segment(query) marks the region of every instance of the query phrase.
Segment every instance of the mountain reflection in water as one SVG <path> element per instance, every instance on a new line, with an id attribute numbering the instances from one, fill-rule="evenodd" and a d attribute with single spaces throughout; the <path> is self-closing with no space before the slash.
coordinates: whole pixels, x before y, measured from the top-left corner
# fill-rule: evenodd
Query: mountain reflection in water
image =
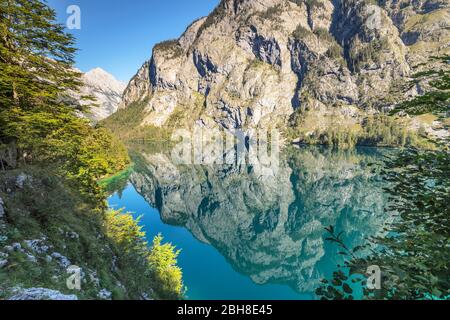
<path id="1" fill-rule="evenodd" d="M 135 165 L 127 180 L 146 201 L 159 212 L 164 224 L 184 227 L 198 240 L 215 248 L 236 271 L 260 285 L 271 284 L 287 285 L 298 293 L 313 293 L 323 276 L 329 276 L 342 260 L 335 245 L 326 241 L 325 227 L 332 225 L 339 231 L 345 231 L 345 243 L 351 247 L 358 245 L 367 237 L 379 232 L 388 220 L 384 209 L 387 198 L 382 189 L 383 184 L 373 163 L 380 163 L 384 154 L 394 151 L 371 148 L 361 148 L 350 150 L 335 150 L 319 147 L 289 147 L 282 153 L 278 171 L 273 175 L 263 175 L 255 166 L 207 165 L 178 165 L 171 162 L 170 150 L 153 146 L 141 146 L 130 151 Z M 190 263 L 188 268 L 195 268 L 195 264 Z M 180 247 L 185 251 L 196 249 Z"/>

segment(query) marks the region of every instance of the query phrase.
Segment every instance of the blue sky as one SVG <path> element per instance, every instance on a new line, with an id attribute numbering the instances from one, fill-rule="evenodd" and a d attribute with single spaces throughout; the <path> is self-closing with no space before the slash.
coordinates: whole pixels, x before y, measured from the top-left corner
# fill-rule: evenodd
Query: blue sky
<path id="1" fill-rule="evenodd" d="M 160 41 L 177 38 L 183 33 L 188 25 L 194 20 L 210 13 L 220 0 L 90 0 L 47 0 L 48 4 L 57 11 L 59 22 L 65 22 L 69 16 L 66 12 L 68 5 L 78 5 L 81 10 L 81 30 L 69 30 L 77 39 L 77 46 L 80 50 L 77 55 L 76 66 L 84 72 L 96 67 L 100 67 L 111 73 L 120 80 L 127 82 L 144 62 L 150 58 L 153 46 Z"/>

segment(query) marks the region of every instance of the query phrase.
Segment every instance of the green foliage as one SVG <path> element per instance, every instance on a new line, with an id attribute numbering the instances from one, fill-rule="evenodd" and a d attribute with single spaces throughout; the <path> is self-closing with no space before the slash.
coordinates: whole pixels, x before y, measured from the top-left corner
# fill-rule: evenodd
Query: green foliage
<path id="1" fill-rule="evenodd" d="M 183 288 L 180 271 L 176 266 L 177 251 L 169 252 L 170 245 L 160 243 L 162 239 L 158 237 L 159 244 L 149 248 L 144 240 L 145 234 L 138 224 L 139 220 L 134 220 L 131 215 L 116 211 L 105 212 L 94 205 L 87 203 L 70 181 L 54 174 L 55 169 L 29 167 L 5 172 L 0 185 L 0 197 L 4 200 L 8 219 L 4 235 L 8 236 L 8 241 L 21 243 L 23 248 L 28 248 L 23 240 L 38 239 L 45 235 L 47 244 L 52 245 L 50 252 L 59 252 L 85 271 L 94 270 L 97 274 L 100 286 L 114 293 L 114 299 L 141 299 L 144 292 L 150 293 L 152 298 L 170 299 L 181 298 Z M 8 265 L 0 270 L 0 297 L 7 298 L 8 288 L 16 286 L 53 288 L 68 294 L 74 293 L 66 288 L 66 270 L 60 268 L 57 263 L 46 259 L 46 254 L 35 254 L 37 262 L 31 263 L 23 252 L 16 252 L 8 257 Z M 87 282 L 82 284 L 82 290 L 76 293 L 80 299 L 97 299 L 99 287 L 87 276 Z M 18 174 L 26 173 L 32 183 L 25 183 L 22 191 L 14 184 Z M 78 234 L 77 238 L 67 236 L 68 232 Z M 119 281 L 127 290 L 117 285 Z M 162 270 L 168 270 L 167 274 L 161 274 Z M 111 266 L 115 264 L 116 268 L 112 271 Z M 12 191 L 6 193 L 6 188 Z"/>
<path id="2" fill-rule="evenodd" d="M 221 1 L 218 6 L 214 9 L 212 13 L 208 15 L 208 16 L 204 22 L 199 28 L 196 36 L 196 40 L 198 39 L 205 30 L 219 22 L 222 19 L 226 16 L 226 5 L 225 1 Z M 240 1 L 242 0 L 237 0 Z"/>
<path id="3" fill-rule="evenodd" d="M 154 46 L 154 50 L 169 53 L 168 59 L 174 59 L 179 57 L 183 54 L 183 50 L 178 41 L 179 40 L 173 39 L 175 40 L 170 40 L 164 41 L 159 43 Z"/>
<path id="4" fill-rule="evenodd" d="M 150 250 L 142 239 L 144 235 L 137 223 L 130 216 L 115 212 L 106 213 L 105 193 L 98 183 L 100 179 L 126 168 L 129 162 L 128 152 L 121 142 L 102 126 L 93 127 L 88 121 L 79 117 L 77 109 L 68 102 L 69 91 L 77 92 L 80 85 L 80 74 L 73 71 L 73 38 L 64 32 L 64 27 L 55 23 L 55 13 L 41 0 L 8 0 L 0 2 L 0 69 L 0 160 L 2 172 L 0 183 L 0 196 L 5 202 L 7 220 L 6 227 L 7 242 L 15 241 L 24 244 L 25 240 L 45 237 L 52 249 L 68 257 L 70 261 L 86 270 L 96 270 L 100 285 L 88 279 L 82 292 L 76 294 L 81 298 L 97 299 L 99 286 L 114 292 L 114 298 L 142 299 L 142 293 L 155 291 L 155 297 L 166 298 L 182 297 L 181 271 L 177 273 L 175 264 L 177 253 L 173 252 L 170 268 L 164 259 L 170 256 L 168 246 L 159 244 Z M 66 293 L 66 270 L 61 270 L 57 263 L 42 255 L 37 257 L 37 262 L 30 262 L 24 252 L 18 251 L 8 256 L 8 266 L 0 270 L 0 298 L 6 297 L 7 289 L 14 286 L 54 288 Z M 20 174 L 31 182 L 19 188 L 15 182 Z M 161 252 L 160 245 L 165 249 L 150 264 L 149 259 L 154 248 L 154 253 Z M 74 232 L 79 236 L 75 239 L 66 236 L 67 232 Z M 116 258 L 120 261 L 120 268 L 111 268 Z M 168 272 L 167 276 L 159 273 L 165 268 Z M 163 281 L 155 285 L 155 279 Z M 119 281 L 126 287 L 118 286 Z M 55 278 L 55 271 L 60 276 Z"/>
<path id="5" fill-rule="evenodd" d="M 377 64 L 381 62 L 381 58 L 382 50 L 388 46 L 389 42 L 387 37 L 383 37 L 379 39 L 374 39 L 366 43 L 361 43 L 359 40 L 352 44 L 349 53 L 350 57 L 349 66 L 351 70 L 357 72 L 363 68 L 369 63 L 372 62 Z"/>
<path id="6" fill-rule="evenodd" d="M 177 106 L 173 113 L 171 114 L 166 123 L 165 126 L 172 129 L 189 128 L 193 122 L 200 118 L 204 110 L 205 96 L 197 93 L 193 95 L 195 96 L 195 100 L 189 105 L 183 105 Z"/>
<path id="7" fill-rule="evenodd" d="M 117 276 L 110 271 L 113 258 L 108 240 L 102 236 L 102 211 L 94 204 L 87 203 L 70 181 L 55 175 L 55 168 L 24 167 L 19 170 L 12 170 L 2 173 L 0 188 L 0 197 L 4 200 L 8 219 L 3 235 L 8 237 L 8 244 L 15 242 L 21 243 L 23 248 L 28 248 L 23 240 L 38 239 L 45 235 L 47 244 L 52 246 L 48 253 L 57 252 L 65 256 L 73 263 L 81 267 L 85 270 L 95 270 L 97 274 L 102 287 L 111 291 L 115 288 L 118 280 Z M 46 254 L 34 254 L 38 262 L 31 263 L 23 252 L 18 252 L 8 257 L 8 265 L 0 270 L 0 297 L 7 298 L 8 289 L 17 286 L 28 288 L 33 287 L 52 288 L 68 294 L 73 294 L 66 287 L 67 270 L 62 270 L 55 260 L 46 260 Z M 77 294 L 80 299 L 97 299 L 98 287 L 87 277 L 87 282 L 82 284 L 82 291 Z M 32 183 L 24 183 L 24 189 L 19 189 L 15 184 L 16 179 L 19 174 L 25 174 L 31 179 Z M 77 238 L 67 237 L 69 232 L 78 234 Z M 127 295 L 126 298 L 138 298 Z M 4 191 L 10 189 L 9 193 Z"/>
<path id="8" fill-rule="evenodd" d="M 101 124 L 110 129 L 119 139 L 124 140 L 128 140 L 129 136 L 130 128 L 134 128 L 140 125 L 142 119 L 142 115 L 145 111 L 145 107 L 148 101 L 149 100 L 143 100 L 145 101 L 133 103 L 125 108 L 120 109 L 109 117 L 101 121 Z"/>
<path id="9" fill-rule="evenodd" d="M 294 31 L 292 35 L 296 40 L 301 40 L 309 36 L 313 35 L 313 33 L 309 29 L 302 26 L 303 25 L 298 25 L 296 29 Z"/>
<path id="10" fill-rule="evenodd" d="M 421 146 L 420 138 L 412 131 L 407 129 L 406 126 L 399 121 L 386 115 L 374 115 L 366 118 L 363 125 L 364 133 L 357 142 L 362 145 L 392 146 Z"/>
<path id="11" fill-rule="evenodd" d="M 424 148 L 434 148 L 433 144 L 413 131 L 408 129 L 404 123 L 400 120 L 381 114 L 366 117 L 361 125 L 352 125 L 339 123 L 339 121 L 332 121 L 328 123 L 325 129 L 317 129 L 312 132 L 305 132 L 302 128 L 310 118 L 298 118 L 295 132 L 292 136 L 299 137 L 302 143 L 328 145 L 338 147 L 370 146 L 388 146 L 392 147 L 413 146 Z"/>
<path id="12" fill-rule="evenodd" d="M 145 107 L 147 104 L 147 100 L 140 102 L 135 102 L 125 108 L 120 110 L 101 122 L 101 124 L 108 128 L 122 141 L 166 141 L 170 140 L 170 130 L 149 125 L 145 126 L 141 126 L 142 119 L 142 115 L 145 114 Z"/>
<path id="13" fill-rule="evenodd" d="M 112 173 L 123 169 L 130 162 L 125 147 L 105 128 L 92 128 L 86 120 L 79 118 L 72 114 L 53 112 L 26 112 L 16 108 L 3 114 L 7 120 L 7 124 L 3 129 L 3 133 L 17 142 L 13 145 L 17 148 L 23 164 L 48 165 L 52 163 L 60 175 L 64 175 L 75 182 L 82 193 L 94 195 L 94 201 L 102 197 L 97 184 L 98 179 Z"/>
<path id="14" fill-rule="evenodd" d="M 119 211 L 114 211 L 112 210 L 106 213 L 106 233 L 110 238 L 114 240 L 115 244 L 120 247 L 122 251 L 127 253 L 132 252 L 136 252 L 142 254 L 146 253 L 147 245 L 145 241 L 145 234 L 139 224 L 139 218 L 136 222 L 130 214 L 123 214 Z"/>
<path id="15" fill-rule="evenodd" d="M 21 109 L 27 110 L 39 108 L 43 110 L 48 110 L 49 105 L 57 101 L 70 89 L 78 89 L 80 85 L 79 74 L 72 69 L 73 57 L 76 50 L 73 46 L 74 40 L 72 36 L 64 32 L 64 26 L 55 23 L 55 12 L 44 3 L 38 0 L 6 0 L 0 2 L 0 70 L 0 101 L 2 109 L 20 106 Z"/>
<path id="16" fill-rule="evenodd" d="M 148 260 L 156 283 L 157 284 L 156 289 L 163 298 L 174 299 L 178 299 L 182 296 L 184 288 L 182 281 L 182 271 L 177 265 L 177 258 L 180 252 L 179 250 L 176 250 L 174 246 L 169 243 L 165 244 L 162 244 L 163 239 L 161 235 L 159 235 L 154 238 L 153 243 Z"/>
<path id="17" fill-rule="evenodd" d="M 319 139 L 319 144 L 323 144 L 332 146 L 343 147 L 353 147 L 357 144 L 359 131 L 357 130 L 347 130 L 343 129 L 339 126 L 329 126 L 325 132 L 321 133 L 316 132 L 314 135 L 309 137 L 313 143 L 314 139 Z"/>
<path id="18" fill-rule="evenodd" d="M 300 6 L 300 5 L 305 4 L 308 8 L 309 10 L 316 9 L 323 9 L 324 7 L 324 3 L 319 0 L 289 0 L 289 1 L 294 3 Z"/>
<path id="19" fill-rule="evenodd" d="M 443 57 L 434 57 L 431 62 L 439 62 L 438 70 L 433 69 L 417 73 L 413 75 L 413 79 L 407 88 L 408 90 L 417 85 L 425 82 L 429 87 L 428 91 L 423 95 L 413 98 L 398 105 L 392 112 L 392 114 L 396 114 L 400 112 L 405 112 L 412 115 L 417 115 L 431 112 L 437 115 L 441 116 L 449 111 L 450 101 L 450 56 L 445 56 Z"/>
<path id="20" fill-rule="evenodd" d="M 120 141 L 110 134 L 109 130 L 102 128 L 98 128 L 89 132 L 80 143 L 72 157 L 68 163 L 64 167 L 69 178 L 78 182 L 80 186 L 80 190 L 88 194 L 93 192 L 93 190 L 99 189 L 98 182 L 101 178 L 124 169 L 129 164 L 129 157 L 126 149 Z"/>
<path id="21" fill-rule="evenodd" d="M 322 41 L 334 43 L 336 41 L 326 28 L 316 28 L 314 31 L 315 35 L 316 34 L 320 41 Z"/>
<path id="22" fill-rule="evenodd" d="M 438 150 L 419 150 L 411 148 L 403 150 L 397 157 L 387 159 L 382 173 L 386 184 L 386 191 L 390 197 L 390 204 L 387 210 L 392 216 L 392 221 L 381 234 L 368 240 L 364 247 L 372 249 L 368 255 L 355 255 L 361 248 L 348 249 L 343 242 L 340 234 L 336 235 L 333 228 L 327 229 L 331 236 L 328 240 L 339 244 L 347 258 L 345 266 L 341 266 L 331 281 L 324 280 L 322 286 L 318 288 L 316 293 L 323 299 L 332 299 L 353 298 L 352 294 L 346 296 L 341 282 L 336 281 L 336 274 L 343 273 L 348 280 L 352 275 L 357 277 L 351 281 L 362 290 L 362 299 L 400 299 L 404 300 L 443 299 L 450 299 L 450 283 L 449 279 L 450 265 L 450 210 L 448 205 L 450 201 L 450 153 L 448 149 L 448 141 L 441 141 Z M 364 278 L 365 270 L 372 265 L 380 266 L 382 274 L 382 290 L 371 291 L 366 288 Z M 420 106 L 412 109 L 414 114 L 429 111 L 439 113 L 442 107 L 433 100 L 424 101 L 420 96 L 408 101 L 408 106 Z M 444 81 L 437 80 L 431 90 L 447 88 Z M 422 74 L 441 76 L 445 78 L 445 74 L 431 70 Z M 411 109 L 404 107 L 403 111 L 407 112 Z"/>
<path id="23" fill-rule="evenodd" d="M 355 276 L 359 280 L 353 283 L 363 290 L 363 299 L 399 299 L 403 300 L 432 299 L 450 299 L 450 282 L 448 276 L 450 268 L 450 251 L 449 247 L 450 231 L 450 211 L 448 207 L 450 200 L 450 153 L 439 151 L 420 151 L 412 149 L 407 149 L 401 153 L 399 157 L 388 160 L 384 172 L 385 180 L 390 187 L 385 189 L 390 195 L 390 205 L 388 209 L 394 217 L 394 222 L 389 225 L 388 229 L 389 233 L 370 239 L 365 246 L 375 248 L 368 256 L 356 256 L 361 247 L 345 251 L 348 261 L 339 271 L 348 277 Z M 364 276 L 367 266 L 376 265 L 380 267 L 382 272 L 382 290 L 370 291 L 365 287 Z M 318 289 L 317 293 L 323 298 L 333 299 L 346 297 L 339 286 L 334 282 L 325 281 L 323 286 Z M 344 245 L 339 236 L 334 235 L 333 229 L 328 230 L 332 236 L 329 240 L 339 243 L 341 249 Z M 334 294 L 328 295 L 331 290 Z"/>
<path id="24" fill-rule="evenodd" d="M 69 90 L 78 91 L 80 83 L 80 74 L 73 71 L 73 38 L 64 32 L 64 27 L 55 23 L 55 12 L 42 2 L 37 0 L 1 1 L 0 22 L 1 37 L 0 42 L 2 72 L 0 76 L 0 98 L 2 105 L 0 112 L 0 144 L 6 145 L 10 148 L 16 148 L 17 162 L 22 165 L 31 164 L 53 164 L 54 168 L 58 167 L 58 172 L 71 178 L 79 184 L 81 191 L 87 194 L 97 194 L 96 180 L 112 171 L 123 168 L 128 160 L 125 149 L 104 128 L 94 128 L 85 120 L 79 118 L 73 106 L 65 102 Z M 0 158 L 3 168 L 12 166 L 4 157 Z"/>
<path id="25" fill-rule="evenodd" d="M 127 287 L 134 292 L 147 292 L 152 289 L 159 299 L 181 299 L 184 292 L 181 269 L 177 265 L 177 258 L 180 251 L 170 244 L 162 244 L 163 239 L 161 234 L 154 238 L 151 248 L 148 248 L 148 244 L 145 241 L 145 234 L 139 224 L 139 220 L 134 220 L 132 216 L 128 214 L 123 214 L 117 211 L 110 211 L 106 217 L 107 236 L 113 240 L 118 249 L 122 254 L 118 262 L 122 273 L 122 278 L 128 278 L 132 284 Z"/>

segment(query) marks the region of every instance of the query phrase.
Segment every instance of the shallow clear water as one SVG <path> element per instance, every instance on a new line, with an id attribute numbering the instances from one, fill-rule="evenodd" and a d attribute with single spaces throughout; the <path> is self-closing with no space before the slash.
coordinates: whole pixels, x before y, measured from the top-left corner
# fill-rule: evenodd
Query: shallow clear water
<path id="1" fill-rule="evenodd" d="M 372 163 L 379 163 L 385 151 L 371 148 L 362 148 L 350 151 L 336 151 L 318 147 L 290 148 L 283 153 L 278 170 L 271 175 L 261 174 L 260 168 L 243 166 L 195 166 L 177 165 L 171 161 L 170 151 L 148 146 L 131 152 L 135 166 L 130 175 L 114 183 L 114 193 L 109 199 L 110 206 L 132 212 L 136 217 L 142 216 L 141 222 L 150 241 L 160 232 L 165 240 L 182 249 L 179 259 L 187 292 L 187 299 L 315 299 L 314 292 L 322 278 L 330 276 L 342 258 L 337 247 L 325 240 L 327 236 L 325 227 L 332 225 L 339 231 L 344 231 L 346 245 L 355 246 L 381 229 L 387 219 L 383 210 L 386 200 L 381 181 Z"/>

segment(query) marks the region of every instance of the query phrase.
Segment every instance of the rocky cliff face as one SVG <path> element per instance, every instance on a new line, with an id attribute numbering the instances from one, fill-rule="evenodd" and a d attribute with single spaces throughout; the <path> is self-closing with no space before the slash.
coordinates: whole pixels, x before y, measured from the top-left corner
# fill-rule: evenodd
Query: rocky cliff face
<path id="1" fill-rule="evenodd" d="M 227 129 L 262 127 L 288 123 L 296 113 L 312 111 L 320 117 L 332 116 L 353 123 L 360 122 L 362 116 L 391 107 L 393 98 L 389 94 L 392 85 L 406 78 L 413 65 L 427 60 L 429 56 L 449 52 L 449 2 L 444 0 L 413 1 L 409 0 L 331 0 L 222 0 L 218 6 L 208 17 L 200 19 L 191 24 L 179 39 L 155 45 L 151 59 L 144 64 L 125 90 L 121 108 L 126 108 L 134 102 L 145 103 L 145 112 L 141 115 L 142 125 L 169 126 L 173 117 L 189 119 L 184 123 L 190 127 L 193 123 L 208 127 L 218 126 Z"/>
<path id="2" fill-rule="evenodd" d="M 100 68 L 96 68 L 82 75 L 82 80 L 84 84 L 79 93 L 83 96 L 92 96 L 96 99 L 93 103 L 97 105 L 91 108 L 88 117 L 95 121 L 99 121 L 106 118 L 116 111 L 121 101 L 122 95 L 126 85 L 116 79 L 110 74 Z"/>
<path id="3" fill-rule="evenodd" d="M 333 151 L 329 149 L 308 148 L 299 150 L 292 150 L 283 154 L 279 169 L 275 175 L 263 175 L 257 166 L 248 167 L 240 165 L 226 166 L 184 166 L 175 164 L 170 157 L 170 153 L 161 152 L 155 153 L 144 151 L 136 162 L 135 172 L 131 174 L 130 180 L 141 195 L 159 211 L 164 222 L 186 227 L 198 239 L 213 246 L 240 272 L 248 276 L 256 283 L 284 283 L 301 292 L 311 292 L 316 288 L 321 278 L 334 270 L 339 260 L 336 247 L 326 243 L 324 227 L 332 225 L 345 232 L 347 245 L 354 247 L 367 236 L 377 233 L 388 219 L 384 211 L 386 198 L 382 190 L 383 183 L 365 163 L 377 161 L 377 151 Z"/>

